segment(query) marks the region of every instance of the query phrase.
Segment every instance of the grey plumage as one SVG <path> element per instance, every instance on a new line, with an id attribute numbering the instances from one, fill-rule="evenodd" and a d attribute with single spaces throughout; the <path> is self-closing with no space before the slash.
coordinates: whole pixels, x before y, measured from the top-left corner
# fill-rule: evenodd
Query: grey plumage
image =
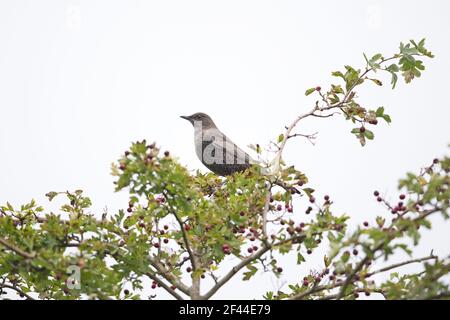
<path id="1" fill-rule="evenodd" d="M 242 171 L 250 167 L 252 163 L 255 163 L 246 152 L 241 149 L 235 144 L 224 134 L 216 126 L 211 117 L 204 113 L 196 113 L 190 116 L 181 116 L 181 118 L 188 120 L 194 127 L 194 140 L 196 153 L 201 162 L 210 170 L 215 173 L 222 176 L 230 175 L 236 172 Z"/>

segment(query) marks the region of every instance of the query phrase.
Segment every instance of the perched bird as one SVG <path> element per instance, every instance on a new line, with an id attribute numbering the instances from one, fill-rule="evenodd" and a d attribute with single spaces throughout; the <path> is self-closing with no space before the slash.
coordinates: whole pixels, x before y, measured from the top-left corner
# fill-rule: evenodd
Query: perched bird
<path id="1" fill-rule="evenodd" d="M 196 153 L 201 162 L 210 170 L 215 173 L 222 176 L 230 175 L 236 172 L 243 171 L 256 162 L 245 152 L 236 145 L 224 134 L 216 126 L 211 117 L 204 113 L 196 113 L 190 116 L 181 116 L 181 118 L 188 120 L 194 127 L 194 140 Z"/>

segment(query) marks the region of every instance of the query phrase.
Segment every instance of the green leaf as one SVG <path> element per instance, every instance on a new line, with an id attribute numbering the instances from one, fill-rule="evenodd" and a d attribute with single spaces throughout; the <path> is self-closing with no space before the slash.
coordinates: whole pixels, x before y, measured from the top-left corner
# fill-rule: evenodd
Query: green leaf
<path id="1" fill-rule="evenodd" d="M 342 72 L 338 71 L 334 71 L 333 73 L 332 71 L 332 76 L 338 77 L 342 77 L 340 78 L 344 79 L 344 76 Z"/>
<path id="2" fill-rule="evenodd" d="M 370 80 L 376 84 L 376 85 L 381 86 L 382 86 L 382 81 L 378 80 L 379 79 L 369 78 L 369 80 Z"/>
<path id="3" fill-rule="evenodd" d="M 45 196 L 49 198 L 49 201 L 52 201 L 58 194 L 57 192 L 51 191 L 52 192 L 48 192 Z"/>
<path id="4" fill-rule="evenodd" d="M 391 123 L 391 117 L 389 115 L 385 114 L 381 117 L 388 123 Z"/>
<path id="5" fill-rule="evenodd" d="M 301 264 L 301 263 L 306 261 L 302 254 L 299 252 L 297 254 L 297 264 Z"/>
<path id="6" fill-rule="evenodd" d="M 309 96 L 311 94 L 315 91 L 316 91 L 316 88 L 310 88 L 306 90 L 305 95 L 305 96 Z"/>
<path id="7" fill-rule="evenodd" d="M 374 139 L 374 133 L 371 131 L 366 129 L 364 133 L 364 135 L 367 139 L 372 140 Z"/>
<path id="8" fill-rule="evenodd" d="M 378 117 L 382 117 L 384 114 L 384 107 L 378 107 L 376 111 L 376 116 Z"/>

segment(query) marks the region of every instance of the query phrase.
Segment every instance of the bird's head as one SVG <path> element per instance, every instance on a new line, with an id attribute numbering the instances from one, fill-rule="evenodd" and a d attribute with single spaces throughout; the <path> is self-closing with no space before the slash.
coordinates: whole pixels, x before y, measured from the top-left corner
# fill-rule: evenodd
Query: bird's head
<path id="1" fill-rule="evenodd" d="M 193 126 L 195 122 L 200 123 L 201 123 L 203 129 L 210 128 L 214 128 L 216 127 L 213 121 L 210 116 L 204 113 L 198 112 L 200 113 L 196 113 L 189 116 L 179 116 L 182 118 L 189 121 Z"/>

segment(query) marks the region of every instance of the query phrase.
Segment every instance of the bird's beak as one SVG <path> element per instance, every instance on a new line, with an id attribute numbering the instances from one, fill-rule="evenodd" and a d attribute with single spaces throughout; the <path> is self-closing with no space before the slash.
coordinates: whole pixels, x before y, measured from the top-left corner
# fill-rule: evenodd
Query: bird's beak
<path id="1" fill-rule="evenodd" d="M 189 116 L 179 116 L 182 118 L 189 121 L 190 123 L 191 121 L 191 120 Z"/>

